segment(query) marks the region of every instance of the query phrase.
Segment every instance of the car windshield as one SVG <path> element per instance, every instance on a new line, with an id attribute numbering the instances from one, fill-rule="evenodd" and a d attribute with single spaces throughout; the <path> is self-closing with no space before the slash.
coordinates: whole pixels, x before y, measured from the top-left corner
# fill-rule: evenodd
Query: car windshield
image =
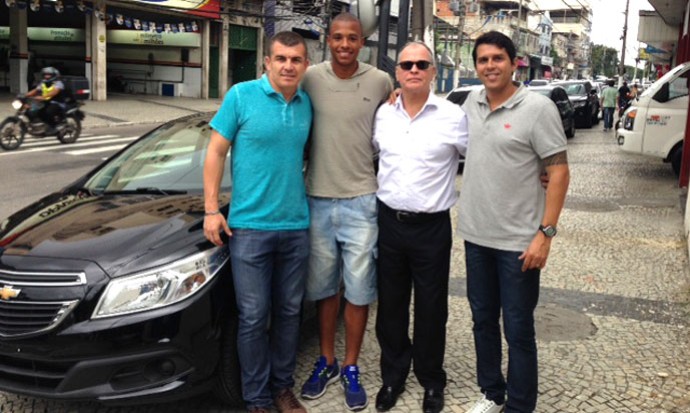
<path id="1" fill-rule="evenodd" d="M 97 193 L 125 192 L 162 194 L 185 193 L 203 193 L 203 166 L 211 131 L 208 120 L 196 119 L 185 122 L 174 122 L 160 127 L 134 143 L 123 152 L 110 160 L 85 183 L 84 189 Z M 223 191 L 229 191 L 231 187 L 230 156 L 226 160 L 222 182 Z"/>
<path id="2" fill-rule="evenodd" d="M 566 91 L 567 94 L 571 96 L 576 95 L 586 95 L 586 90 L 584 84 L 568 84 L 566 85 L 562 85 Z"/>

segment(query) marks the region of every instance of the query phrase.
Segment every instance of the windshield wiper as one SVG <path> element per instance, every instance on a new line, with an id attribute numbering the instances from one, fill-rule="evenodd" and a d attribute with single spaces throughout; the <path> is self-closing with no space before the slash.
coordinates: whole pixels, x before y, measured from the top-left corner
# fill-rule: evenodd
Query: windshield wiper
<path id="1" fill-rule="evenodd" d="M 163 189 L 155 187 L 139 187 L 131 191 L 129 190 L 105 191 L 105 194 L 126 194 L 130 193 L 135 194 L 148 194 L 171 195 L 181 195 L 189 193 L 184 190 Z"/>

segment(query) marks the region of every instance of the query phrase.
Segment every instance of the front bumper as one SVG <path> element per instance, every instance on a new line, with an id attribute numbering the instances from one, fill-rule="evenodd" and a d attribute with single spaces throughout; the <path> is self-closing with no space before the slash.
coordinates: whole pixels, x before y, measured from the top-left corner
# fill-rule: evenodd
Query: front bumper
<path id="1" fill-rule="evenodd" d="M 623 128 L 616 129 L 616 135 L 618 144 L 623 151 L 633 153 L 642 153 L 642 135 L 634 131 L 627 130 Z"/>
<path id="2" fill-rule="evenodd" d="M 153 311 L 117 317 L 79 322 L 43 335 L 26 338 L 0 340 L 0 390 L 34 397 L 73 400 L 96 400 L 121 404 L 132 402 L 162 402 L 181 398 L 208 390 L 220 358 L 220 342 L 223 313 L 231 313 L 223 305 L 233 301 L 221 299 L 232 290 L 218 291 L 224 287 L 218 281 L 228 277 L 218 277 L 196 296 L 172 306 Z"/>

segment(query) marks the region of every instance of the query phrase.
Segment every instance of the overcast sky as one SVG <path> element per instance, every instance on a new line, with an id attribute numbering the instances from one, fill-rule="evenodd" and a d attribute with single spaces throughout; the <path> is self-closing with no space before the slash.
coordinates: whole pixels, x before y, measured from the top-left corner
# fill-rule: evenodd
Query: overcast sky
<path id="1" fill-rule="evenodd" d="M 619 59 L 622 46 L 622 42 L 621 38 L 623 33 L 624 19 L 626 0 L 589 0 L 594 14 L 592 28 L 591 40 L 595 44 L 600 44 L 615 48 L 619 51 Z M 639 47 L 637 37 L 640 10 L 654 10 L 647 0 L 630 0 L 628 19 L 628 27 L 626 45 L 626 64 L 630 65 L 634 65 L 634 59 L 637 55 Z M 646 46 L 642 43 L 642 47 Z"/>

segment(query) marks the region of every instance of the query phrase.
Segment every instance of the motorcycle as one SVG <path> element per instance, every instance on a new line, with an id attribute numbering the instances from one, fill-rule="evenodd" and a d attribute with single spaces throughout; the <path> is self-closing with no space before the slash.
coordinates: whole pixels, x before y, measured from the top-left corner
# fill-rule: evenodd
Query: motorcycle
<path id="1" fill-rule="evenodd" d="M 84 104 L 77 100 L 72 99 L 67 102 L 59 103 L 54 103 L 62 106 L 59 122 L 53 127 L 44 122 L 38 114 L 41 104 L 46 104 L 50 102 L 36 101 L 30 97 L 19 95 L 11 104 L 16 111 L 16 115 L 7 117 L 0 125 L 0 147 L 6 150 L 15 150 L 22 144 L 27 133 L 37 138 L 43 138 L 49 136 L 56 136 L 61 143 L 67 144 L 76 142 L 80 135 L 82 127 L 81 122 L 84 118 L 84 114 L 79 108 Z"/>

